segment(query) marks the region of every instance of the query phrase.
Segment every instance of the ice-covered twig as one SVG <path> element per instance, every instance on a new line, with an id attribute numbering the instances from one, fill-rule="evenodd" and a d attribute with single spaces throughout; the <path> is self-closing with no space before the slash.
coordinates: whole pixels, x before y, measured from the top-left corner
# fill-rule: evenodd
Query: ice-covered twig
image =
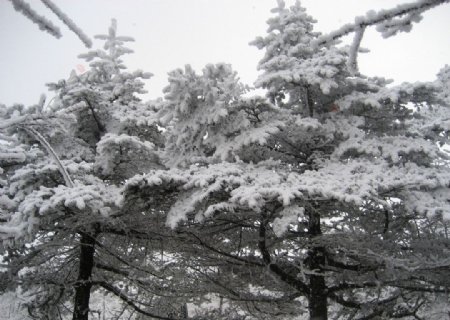
<path id="1" fill-rule="evenodd" d="M 336 30 L 326 35 L 321 36 L 314 41 L 315 46 L 322 46 L 351 33 L 362 29 L 369 26 L 382 24 L 384 22 L 388 22 L 379 31 L 383 32 L 383 35 L 386 31 L 385 28 L 395 28 L 396 31 L 399 31 L 398 26 L 404 26 L 413 22 L 415 22 L 420 14 L 432 8 L 445 3 L 449 3 L 450 0 L 420 0 L 415 2 L 401 5 L 389 10 L 382 10 L 378 12 L 370 11 L 365 16 L 357 17 L 354 23 L 347 24 Z M 393 21 L 395 18 L 404 16 L 406 16 L 398 21 Z"/>
<path id="2" fill-rule="evenodd" d="M 90 38 L 64 13 L 50 0 L 41 0 L 41 2 L 53 12 L 67 27 L 77 35 L 80 40 L 84 43 L 86 47 L 91 48 L 92 46 L 92 42 Z"/>
<path id="3" fill-rule="evenodd" d="M 353 41 L 349 51 L 349 56 L 347 64 L 349 72 L 353 75 L 354 75 L 358 72 L 358 68 L 357 57 L 361 42 L 364 34 L 365 28 L 366 27 L 363 27 L 358 30 L 355 33 Z"/>
<path id="4" fill-rule="evenodd" d="M 29 4 L 22 0 L 10 0 L 15 10 L 21 13 L 30 20 L 38 25 L 40 29 L 45 31 L 49 33 L 57 38 L 61 38 L 61 33 L 59 28 L 46 18 L 40 15 L 35 11 L 31 8 Z"/>

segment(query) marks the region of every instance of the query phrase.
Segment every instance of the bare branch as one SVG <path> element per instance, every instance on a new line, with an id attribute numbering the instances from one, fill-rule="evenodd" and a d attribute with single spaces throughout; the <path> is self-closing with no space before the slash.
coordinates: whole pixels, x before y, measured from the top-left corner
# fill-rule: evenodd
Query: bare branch
<path id="1" fill-rule="evenodd" d="M 175 318 L 173 318 L 161 316 L 151 313 L 142 309 L 127 296 L 121 291 L 113 286 L 107 283 L 102 281 L 103 282 L 93 282 L 93 284 L 96 284 L 102 287 L 119 298 L 126 303 L 135 310 L 141 314 L 157 319 L 170 320 L 178 320 Z"/>

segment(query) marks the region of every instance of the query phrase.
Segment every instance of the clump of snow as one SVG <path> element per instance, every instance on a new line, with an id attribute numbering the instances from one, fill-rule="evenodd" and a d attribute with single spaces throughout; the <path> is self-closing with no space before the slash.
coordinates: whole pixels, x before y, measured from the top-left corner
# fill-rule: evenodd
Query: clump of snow
<path id="1" fill-rule="evenodd" d="M 281 216 L 274 219 L 272 227 L 274 232 L 276 236 L 281 237 L 288 229 L 290 225 L 298 222 L 299 218 L 303 216 L 304 212 L 304 208 L 296 205 L 292 205 L 283 208 L 283 210 L 278 214 Z"/>

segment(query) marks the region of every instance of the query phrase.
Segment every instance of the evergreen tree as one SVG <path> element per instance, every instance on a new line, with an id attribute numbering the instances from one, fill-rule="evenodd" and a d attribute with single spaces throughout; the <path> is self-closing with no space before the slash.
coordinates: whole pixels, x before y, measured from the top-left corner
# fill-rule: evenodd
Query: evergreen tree
<path id="1" fill-rule="evenodd" d="M 272 318 L 305 312 L 299 304 L 307 302 L 310 319 L 387 317 L 394 318 L 421 316 L 439 299 L 448 297 L 448 244 L 447 193 L 450 180 L 447 153 L 438 146 L 447 143 L 447 128 L 441 125 L 438 114 L 448 109 L 438 93 L 446 82 L 443 71 L 437 83 L 418 83 L 387 87 L 387 81 L 380 78 L 371 79 L 349 71 L 349 52 L 333 43 L 314 47 L 307 44 L 319 42 L 319 34 L 312 32 L 312 20 L 297 3 L 288 10 L 280 0 L 275 17 L 269 20 L 269 35 L 254 42 L 267 53 L 260 64 L 263 73 L 256 84 L 268 89 L 268 96 L 277 106 L 265 108 L 260 136 L 234 153 L 239 156 L 214 161 L 215 150 L 200 153 L 208 160 L 201 161 L 182 151 L 191 147 L 199 151 L 214 130 L 203 118 L 220 113 L 213 104 L 205 104 L 207 110 L 194 117 L 181 113 L 167 130 L 169 136 L 182 131 L 186 120 L 199 134 L 190 134 L 190 145 L 171 145 L 183 160 L 176 163 L 191 164 L 188 170 L 155 171 L 132 179 L 125 186 L 125 199 L 140 194 L 168 193 L 174 195 L 167 204 L 167 224 L 198 247 L 195 269 L 219 296 L 228 297 L 230 304 L 239 300 L 242 311 Z M 176 80 L 184 85 L 176 91 L 199 89 L 195 81 L 188 81 Z M 234 125 L 236 136 L 246 136 L 248 128 L 239 126 L 241 120 Z M 229 108 L 220 114 L 229 115 Z M 247 121 L 252 122 L 248 112 Z"/>
<path id="2" fill-rule="evenodd" d="M 27 308 L 34 318 L 51 319 L 70 315 L 76 320 L 89 319 L 91 294 L 115 296 L 123 302 L 123 308 L 110 317 L 173 319 L 188 318 L 188 310 L 200 319 L 323 319 L 442 318 L 448 305 L 449 275 L 449 200 L 450 172 L 448 164 L 449 112 L 449 67 L 443 68 L 435 82 L 390 86 L 384 78 L 368 78 L 358 72 L 356 60 L 364 29 L 375 24 L 387 36 L 410 29 L 421 13 L 445 1 L 425 0 L 377 13 L 371 13 L 326 36 L 314 31 L 314 22 L 298 1 L 289 8 L 279 0 L 266 37 L 259 37 L 252 43 L 265 51 L 256 86 L 267 90 L 267 97 L 244 97 L 247 90 L 229 64 L 208 64 L 199 75 L 190 66 L 170 72 L 164 99 L 143 103 L 137 95 L 144 92 L 142 80 L 151 76 L 141 71 L 127 72 L 121 57 L 132 51 L 123 44 L 133 39 L 117 35 L 114 20 L 107 35 L 96 36 L 105 42 L 104 48 L 80 56 L 90 62 L 90 71 L 49 85 L 57 96 L 49 107 L 44 100 L 28 108 L 18 105 L 0 107 L 0 232 L 8 274 L 1 273 L 0 291 L 16 288 L 28 294 Z M 338 46 L 338 38 L 355 31 L 355 42 L 349 47 Z"/>
<path id="3" fill-rule="evenodd" d="M 156 308 L 154 303 L 144 307 L 130 297 L 118 287 L 118 283 L 133 282 L 129 290 L 137 291 L 150 283 L 143 284 L 130 275 L 139 271 L 149 275 L 156 265 L 150 266 L 151 255 L 142 252 L 143 245 L 131 244 L 127 232 L 133 226 L 125 221 L 138 220 L 141 213 L 132 210 L 122 211 L 120 188 L 127 178 L 150 169 L 160 168 L 158 150 L 161 140 L 159 132 L 152 120 L 153 108 L 151 103 L 143 104 L 137 94 L 144 93 L 142 79 L 152 76 L 141 71 L 127 72 L 122 60 L 123 55 L 133 52 L 123 45 L 132 38 L 116 35 L 116 23 L 114 19 L 108 34 L 96 37 L 105 41 L 104 50 L 92 51 L 80 56 L 90 62 L 90 70 L 79 76 L 73 72 L 68 80 L 49 85 L 58 94 L 50 106 L 44 108 L 44 103 L 28 108 L 17 106 L 2 109 L 2 129 L 9 144 L 7 153 L 2 151 L 2 223 L 0 231 L 4 246 L 10 245 L 5 258 L 15 283 L 31 297 L 27 303 L 30 314 L 37 318 L 54 319 L 60 314 L 73 309 L 73 319 L 88 319 L 90 293 L 100 288 L 115 295 L 137 310 Z M 155 271 L 152 278 L 162 277 Z M 132 250 L 133 245 L 140 249 Z"/>
<path id="4" fill-rule="evenodd" d="M 206 158 L 219 160 L 234 159 L 242 148 L 250 144 L 264 140 L 261 137 L 277 131 L 281 123 L 270 122 L 264 116 L 268 111 L 277 109 L 261 97 L 245 98 L 241 96 L 247 91 L 246 86 L 240 83 L 236 73 L 226 64 L 209 64 L 203 70 L 202 75 L 197 75 L 188 64 L 184 70 L 178 69 L 169 73 L 169 85 L 164 89 L 165 99 L 160 108 L 158 115 L 161 125 L 168 128 L 166 135 L 165 152 L 168 166 L 182 166 L 191 164 L 197 161 L 210 161 Z"/>

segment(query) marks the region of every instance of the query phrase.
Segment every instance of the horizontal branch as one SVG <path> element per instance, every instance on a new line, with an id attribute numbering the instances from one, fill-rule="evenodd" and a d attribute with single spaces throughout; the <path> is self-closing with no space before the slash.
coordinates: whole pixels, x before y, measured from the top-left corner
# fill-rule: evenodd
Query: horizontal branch
<path id="1" fill-rule="evenodd" d="M 442 4 L 450 2 L 450 0 L 421 0 L 416 2 L 407 4 L 400 5 L 390 10 L 382 10 L 377 13 L 367 15 L 356 19 L 355 23 L 351 24 L 346 24 L 339 29 L 326 35 L 320 36 L 314 41 L 314 45 L 319 46 L 327 45 L 331 42 L 349 34 L 364 29 L 365 27 L 375 25 L 391 19 L 415 12 L 415 11 L 422 12 Z"/>
<path id="2" fill-rule="evenodd" d="M 218 254 L 232 259 L 242 263 L 245 265 L 252 265 L 262 267 L 264 266 L 264 264 L 242 258 L 243 257 L 236 256 L 220 250 L 209 245 L 196 235 L 190 232 L 183 232 L 186 234 L 190 235 L 196 239 L 199 243 L 200 245 L 213 252 Z"/>

